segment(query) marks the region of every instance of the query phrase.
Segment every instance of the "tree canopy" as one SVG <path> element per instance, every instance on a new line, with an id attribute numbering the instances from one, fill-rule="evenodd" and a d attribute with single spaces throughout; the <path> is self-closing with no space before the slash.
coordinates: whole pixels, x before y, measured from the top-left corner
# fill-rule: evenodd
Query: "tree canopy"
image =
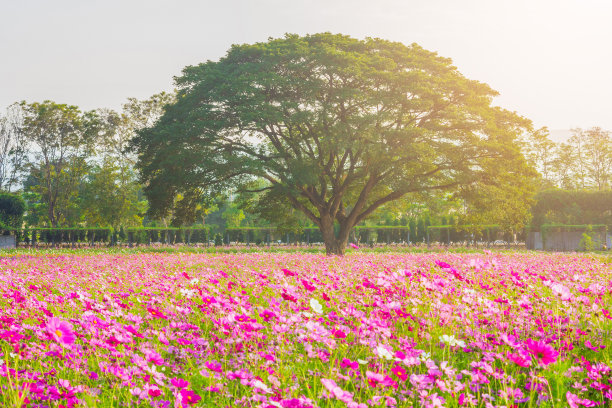
<path id="1" fill-rule="evenodd" d="M 472 195 L 477 184 L 502 188 L 508 181 L 518 190 L 529 190 L 530 172 L 516 142 L 517 136 L 531 128 L 530 122 L 516 114 L 492 105 L 492 99 L 497 93 L 486 84 L 465 78 L 449 60 L 418 46 L 371 38 L 360 40 L 343 35 L 324 33 L 306 36 L 290 35 L 263 43 L 232 46 L 225 57 L 186 68 L 176 82 L 179 90 L 176 103 L 168 106 L 165 113 L 154 126 L 143 130 L 131 142 L 138 155 L 138 166 L 149 202 L 151 215 L 161 216 L 171 208 L 177 195 L 194 198 L 221 189 L 249 190 L 255 181 L 261 180 L 259 205 L 263 208 L 281 201 L 300 211 L 321 229 L 328 253 L 343 253 L 351 229 L 381 206 L 412 192 L 450 190 Z"/>

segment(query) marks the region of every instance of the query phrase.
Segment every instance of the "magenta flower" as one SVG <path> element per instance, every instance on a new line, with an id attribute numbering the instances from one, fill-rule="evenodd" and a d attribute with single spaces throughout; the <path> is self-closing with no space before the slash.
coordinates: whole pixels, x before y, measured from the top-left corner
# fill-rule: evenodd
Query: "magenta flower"
<path id="1" fill-rule="evenodd" d="M 531 339 L 527 339 L 525 343 L 527 346 L 529 353 L 534 356 L 539 363 L 543 365 L 547 365 L 553 363 L 557 361 L 558 353 L 553 347 L 541 341 L 535 341 Z"/>
<path id="2" fill-rule="evenodd" d="M 290 301 L 295 303 L 297 300 L 295 297 L 283 291 L 281 295 L 283 299 Z"/>
<path id="3" fill-rule="evenodd" d="M 349 368 L 353 370 L 358 371 L 359 369 L 359 363 L 356 361 L 352 361 L 349 359 L 348 358 L 344 358 L 341 362 L 340 366 L 342 367 L 340 368 Z"/>
<path id="4" fill-rule="evenodd" d="M 333 333 L 334 337 L 341 339 L 342 338 L 346 338 L 346 334 L 341 330 L 337 329 L 339 330 L 333 330 Z"/>
<path id="5" fill-rule="evenodd" d="M 198 394 L 193 391 L 184 389 L 183 388 L 180 392 L 181 398 L 182 396 L 182 401 L 185 402 L 190 405 L 193 405 L 197 403 L 201 400 L 201 398 Z"/>
<path id="6" fill-rule="evenodd" d="M 451 268 L 449 267 L 451 266 L 447 263 L 442 261 L 436 260 L 435 263 L 437 266 L 443 269 Z"/>
<path id="7" fill-rule="evenodd" d="M 209 305 L 215 303 L 216 303 L 216 299 L 214 297 L 210 296 L 206 296 L 202 298 L 203 302 L 205 305 Z"/>
<path id="8" fill-rule="evenodd" d="M 294 276 L 297 274 L 287 269 L 284 268 L 280 270 L 284 271 L 283 272 L 285 276 Z"/>
<path id="9" fill-rule="evenodd" d="M 126 331 L 139 338 L 143 338 L 143 335 L 138 332 L 134 327 L 130 325 L 127 325 L 124 327 Z"/>
<path id="10" fill-rule="evenodd" d="M 397 376 L 397 377 L 403 381 L 406 381 L 408 377 L 407 373 L 405 369 L 397 365 L 391 369 L 391 372 Z"/>
<path id="11" fill-rule="evenodd" d="M 274 318 L 278 317 L 277 316 L 275 313 L 266 309 L 260 313 L 260 315 L 264 321 L 268 322 Z"/>
<path id="12" fill-rule="evenodd" d="M 516 354 L 512 353 L 508 355 L 509 360 L 522 367 L 529 367 L 531 363 L 529 359 L 524 357 L 519 354 Z"/>
<path id="13" fill-rule="evenodd" d="M 600 402 L 594 401 L 587 399 L 582 399 L 568 391 L 566 394 L 566 398 L 569 406 L 571 407 L 569 408 L 579 408 L 580 406 L 587 407 L 594 407 L 600 405 Z"/>
<path id="14" fill-rule="evenodd" d="M 145 357 L 147 361 L 157 365 L 161 365 L 164 361 L 160 354 L 154 351 L 148 351 L 145 353 Z"/>
<path id="15" fill-rule="evenodd" d="M 211 361 L 209 362 L 205 362 L 205 366 L 211 371 L 220 373 L 223 371 L 222 368 L 221 364 L 215 361 Z"/>
<path id="16" fill-rule="evenodd" d="M 61 321 L 59 318 L 53 317 L 48 320 L 46 327 L 48 331 L 56 341 L 64 346 L 70 345 L 74 343 L 75 339 L 75 335 L 72 330 L 72 326 L 69 322 Z"/>
<path id="17" fill-rule="evenodd" d="M 179 378 L 172 378 L 171 380 L 171 384 L 177 388 L 181 389 L 186 388 L 189 384 L 189 382 L 183 379 Z"/>
<path id="18" fill-rule="evenodd" d="M 352 243 L 350 243 L 349 246 L 353 249 L 357 249 L 359 248 L 356 244 Z"/>
<path id="19" fill-rule="evenodd" d="M 147 307 L 147 311 L 154 317 L 162 319 L 167 319 L 167 316 L 165 315 L 157 309 L 149 307 L 148 309 Z"/>
<path id="20" fill-rule="evenodd" d="M 330 393 L 335 398 L 348 404 L 353 402 L 352 398 L 353 394 L 340 388 L 335 382 L 334 380 L 328 379 L 321 379 L 321 381 L 324 386 Z"/>
<path id="21" fill-rule="evenodd" d="M 316 288 L 316 287 L 306 280 L 302 279 L 301 281 L 305 289 L 310 292 L 314 291 Z"/>

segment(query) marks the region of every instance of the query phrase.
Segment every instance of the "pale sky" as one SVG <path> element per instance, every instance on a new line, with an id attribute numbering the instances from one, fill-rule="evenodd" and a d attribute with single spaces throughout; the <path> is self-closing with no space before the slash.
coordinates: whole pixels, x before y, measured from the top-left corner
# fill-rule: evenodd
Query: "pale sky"
<path id="1" fill-rule="evenodd" d="M 578 0 L 309 0 L 173 0 L 0 0 L 0 109 L 20 99 L 32 102 L 46 99 L 77 105 L 84 110 L 105 107 L 117 109 L 129 97 L 144 98 L 173 86 L 172 77 L 180 74 L 182 67 L 221 57 L 232 44 L 264 41 L 269 37 L 279 37 L 288 32 L 302 34 L 327 31 L 346 34 L 359 38 L 376 37 L 407 43 L 415 42 L 452 60 L 465 76 L 487 83 L 502 94 L 494 103 L 532 119 L 535 125 L 558 129 L 599 126 L 612 130 L 612 0 Z"/>

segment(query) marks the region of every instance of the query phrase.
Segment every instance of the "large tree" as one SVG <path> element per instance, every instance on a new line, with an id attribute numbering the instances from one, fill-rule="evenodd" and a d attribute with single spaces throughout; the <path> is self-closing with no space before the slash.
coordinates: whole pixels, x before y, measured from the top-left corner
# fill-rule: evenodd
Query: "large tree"
<path id="1" fill-rule="evenodd" d="M 19 179 L 22 172 L 23 174 L 27 155 L 26 142 L 23 131 L 23 112 L 19 104 L 16 103 L 9 106 L 4 115 L 0 114 L 0 191 L 6 191 L 10 192 L 14 187 L 19 187 Z"/>
<path id="2" fill-rule="evenodd" d="M 515 186 L 522 186 L 523 178 L 512 178 L 513 171 L 523 175 L 526 164 L 516 142 L 516 137 L 530 127 L 529 121 L 515 114 L 491 105 L 496 92 L 483 83 L 465 78 L 448 60 L 420 47 L 377 39 L 358 40 L 347 36 L 324 33 L 305 36 L 289 35 L 263 43 L 233 46 L 222 59 L 187 67 L 175 81 L 179 89 L 177 99 L 154 126 L 141 131 L 133 142 L 152 215 L 162 215 L 169 210 L 177 194 L 203 195 L 212 190 L 252 184 L 253 179 L 266 179 L 261 205 L 277 201 L 279 197 L 304 214 L 321 229 L 327 253 L 343 254 L 351 229 L 381 206 L 412 192 L 454 189 L 476 183 L 499 184 L 510 179 Z M 495 166 L 487 165 L 493 160 L 504 164 Z"/>
<path id="3" fill-rule="evenodd" d="M 60 104 L 50 101 L 39 103 L 21 103 L 23 114 L 23 136 L 29 150 L 30 174 L 26 183 L 28 189 L 38 194 L 46 208 L 47 221 L 55 227 L 68 222 L 68 213 L 74 205 L 74 198 L 78 193 L 78 188 L 86 173 L 89 165 L 87 161 L 91 154 L 94 142 L 100 130 L 100 123 L 97 116 L 94 112 L 83 113 L 75 106 Z"/>

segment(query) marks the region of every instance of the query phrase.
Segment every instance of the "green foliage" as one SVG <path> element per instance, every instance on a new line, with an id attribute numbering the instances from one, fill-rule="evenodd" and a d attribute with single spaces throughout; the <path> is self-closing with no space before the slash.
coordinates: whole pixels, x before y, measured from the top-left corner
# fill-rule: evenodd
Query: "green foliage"
<path id="1" fill-rule="evenodd" d="M 426 230 L 425 221 L 423 218 L 419 218 L 417 223 L 416 236 L 416 240 L 419 242 L 423 242 L 426 236 Z"/>
<path id="2" fill-rule="evenodd" d="M 223 237 L 220 233 L 216 233 L 214 237 L 214 245 L 217 246 L 222 246 L 223 244 Z"/>
<path id="3" fill-rule="evenodd" d="M 582 190 L 572 191 L 555 189 L 553 190 L 548 190 L 538 193 L 535 199 L 535 204 L 532 209 L 533 217 L 532 225 L 537 229 L 544 224 L 554 223 L 565 224 L 604 224 L 612 227 L 612 190 L 594 191 L 586 191 Z"/>
<path id="4" fill-rule="evenodd" d="M 146 201 L 140 198 L 140 188 L 134 171 L 128 167 L 123 168 L 110 158 L 105 158 L 101 164 L 92 166 L 82 182 L 78 193 L 79 207 L 81 214 L 81 219 L 88 225 L 117 227 L 120 223 L 129 226 L 135 226 L 142 225 L 142 221 L 147 205 Z"/>
<path id="5" fill-rule="evenodd" d="M 581 250 L 588 251 L 593 251 L 595 248 L 595 243 L 591 235 L 592 231 L 592 228 L 589 224 L 586 231 L 582 234 L 582 238 L 579 243 L 579 246 Z"/>
<path id="6" fill-rule="evenodd" d="M 379 39 L 358 40 L 347 36 L 324 33 L 306 36 L 290 35 L 264 43 L 233 46 L 224 58 L 185 68 L 177 83 L 179 90 L 176 103 L 167 107 L 165 114 L 153 127 L 141 131 L 133 141 L 152 217 L 162 218 L 171 212 L 177 196 L 193 192 L 226 191 L 262 178 L 266 184 L 258 200 L 263 204 L 278 202 L 279 197 L 322 229 L 329 252 L 342 252 L 352 228 L 367 218 L 380 207 L 413 192 L 452 190 L 462 186 L 497 184 L 501 189 L 507 181 L 498 174 L 512 173 L 512 187 L 519 192 L 524 186 L 524 160 L 516 144 L 516 136 L 530 127 L 530 121 L 490 104 L 497 93 L 483 83 L 467 79 L 447 60 L 414 44 L 408 46 Z"/>
<path id="7" fill-rule="evenodd" d="M 222 214 L 223 219 L 226 220 L 226 226 L 229 228 L 234 228 L 239 227 L 242 221 L 245 217 L 244 212 L 239 208 L 232 203 Z"/>
<path id="8" fill-rule="evenodd" d="M 87 156 L 92 153 L 95 140 L 100 129 L 95 113 L 91 112 L 82 113 L 76 106 L 55 103 L 51 101 L 45 101 L 41 103 L 21 103 L 23 114 L 23 134 L 31 150 L 31 160 L 29 164 L 29 173 L 25 185 L 26 190 L 36 194 L 46 211 L 44 222 L 54 226 L 73 224 L 80 221 L 76 211 L 79 184 L 88 170 Z"/>
<path id="9" fill-rule="evenodd" d="M 21 228 L 23 221 L 23 217 L 26 207 L 25 202 L 21 196 L 7 193 L 0 193 L 0 229 L 5 229 L 12 228 L 17 229 Z"/>
<path id="10" fill-rule="evenodd" d="M 417 224 L 415 220 L 416 219 L 411 218 L 409 222 L 410 239 L 413 243 L 414 242 L 418 241 L 417 234 Z"/>

